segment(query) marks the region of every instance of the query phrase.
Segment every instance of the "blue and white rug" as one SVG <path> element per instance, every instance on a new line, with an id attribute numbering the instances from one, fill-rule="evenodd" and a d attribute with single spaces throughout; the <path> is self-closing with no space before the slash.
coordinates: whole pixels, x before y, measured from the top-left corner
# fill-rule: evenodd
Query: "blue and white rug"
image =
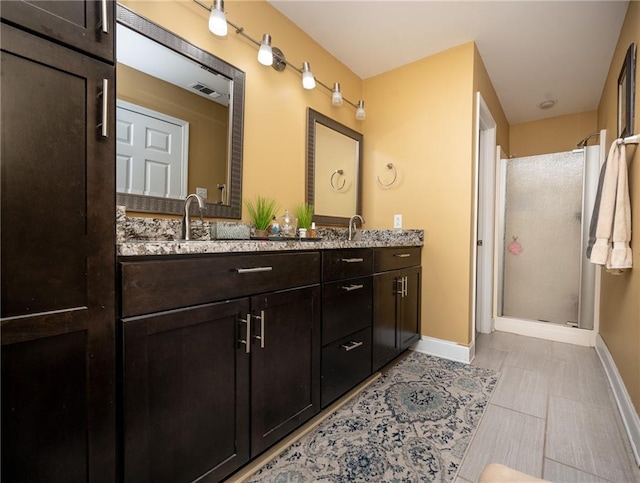
<path id="1" fill-rule="evenodd" d="M 498 380 L 498 374 L 494 371 L 447 360 L 412 351 L 408 356 L 318 426 L 271 461 L 246 481 L 253 482 L 309 483 L 314 482 L 449 482 L 453 480 L 464 455 Z"/>

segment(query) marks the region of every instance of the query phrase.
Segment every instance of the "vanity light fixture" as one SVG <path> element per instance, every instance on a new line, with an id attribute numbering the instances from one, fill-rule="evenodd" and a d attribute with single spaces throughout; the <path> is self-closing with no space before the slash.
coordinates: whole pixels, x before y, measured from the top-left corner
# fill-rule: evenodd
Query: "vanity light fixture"
<path id="1" fill-rule="evenodd" d="M 214 34 L 222 37 L 226 36 L 228 32 L 226 15 L 224 11 L 223 0 L 215 0 L 210 12 L 209 21 L 209 30 Z"/>
<path id="2" fill-rule="evenodd" d="M 303 88 L 308 89 L 315 89 L 316 85 L 315 79 L 311 71 L 309 62 L 304 61 L 302 69 L 302 82 Z"/>
<path id="3" fill-rule="evenodd" d="M 267 66 L 273 65 L 274 58 L 272 49 L 271 44 L 271 36 L 266 33 L 263 35 L 263 39 L 260 45 L 258 53 L 258 60 L 260 64 Z"/>
<path id="4" fill-rule="evenodd" d="M 340 106 L 343 104 L 343 100 L 339 82 L 335 82 L 334 87 L 332 93 L 332 105 L 335 106 Z"/>
<path id="5" fill-rule="evenodd" d="M 271 46 L 271 38 L 270 34 L 264 34 L 262 42 L 258 42 L 244 31 L 244 27 L 236 25 L 225 16 L 223 0 L 215 0 L 212 7 L 200 0 L 192 0 L 205 9 L 210 11 L 209 28 L 214 35 L 227 36 L 227 24 L 235 29 L 235 33 L 244 37 L 259 48 L 258 61 L 264 65 L 270 65 L 277 71 L 284 71 L 287 66 L 295 70 L 302 75 L 302 81 L 304 89 L 314 89 L 317 83 L 331 93 L 332 103 L 335 107 L 346 103 L 356 108 L 356 119 L 361 120 L 365 119 L 364 101 L 360 100 L 357 104 L 342 96 L 340 85 L 337 81 L 332 88 L 313 76 L 309 63 L 305 61 L 301 69 L 287 61 L 282 51 L 276 47 Z M 270 58 L 266 56 L 269 48 Z"/>
<path id="6" fill-rule="evenodd" d="M 357 120 L 365 120 L 366 116 L 366 114 L 364 106 L 364 102 L 363 100 L 359 100 L 356 110 L 356 114 L 355 115 Z"/>

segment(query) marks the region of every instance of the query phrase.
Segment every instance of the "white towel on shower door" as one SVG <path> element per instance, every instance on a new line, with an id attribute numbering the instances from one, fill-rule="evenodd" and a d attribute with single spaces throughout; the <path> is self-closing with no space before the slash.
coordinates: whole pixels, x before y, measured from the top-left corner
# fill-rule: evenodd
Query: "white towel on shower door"
<path id="1" fill-rule="evenodd" d="M 591 262 L 597 264 L 606 266 L 608 271 L 615 274 L 622 273 L 624 269 L 632 268 L 632 253 L 629 243 L 631 239 L 631 211 L 629 194 L 625 144 L 615 140 L 610 149 L 604 176 L 600 206 L 593 209 L 598 209 L 598 221 L 596 231 L 596 240 L 591 253 Z"/>

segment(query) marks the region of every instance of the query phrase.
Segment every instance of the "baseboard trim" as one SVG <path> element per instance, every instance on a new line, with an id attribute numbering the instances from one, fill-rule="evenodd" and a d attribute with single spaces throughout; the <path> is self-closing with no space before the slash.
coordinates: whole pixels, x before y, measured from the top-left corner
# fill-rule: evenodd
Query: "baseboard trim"
<path id="1" fill-rule="evenodd" d="M 420 340 L 411 347 L 412 350 L 443 358 L 468 364 L 472 361 L 475 354 L 475 346 L 472 342 L 471 346 L 466 346 L 453 342 L 430 337 L 422 336 Z"/>
<path id="2" fill-rule="evenodd" d="M 640 466 L 640 419 L 635 409 L 615 363 L 602 337 L 598 334 L 596 337 L 596 343 L 595 347 L 616 400 L 619 411 L 632 448 L 637 465 Z"/>

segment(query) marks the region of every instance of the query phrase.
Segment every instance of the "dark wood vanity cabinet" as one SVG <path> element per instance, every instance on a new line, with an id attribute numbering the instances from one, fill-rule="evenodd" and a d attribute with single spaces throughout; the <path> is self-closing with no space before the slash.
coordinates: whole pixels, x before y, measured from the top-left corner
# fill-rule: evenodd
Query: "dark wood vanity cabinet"
<path id="1" fill-rule="evenodd" d="M 328 250 L 323 252 L 322 269 L 323 273 L 322 296 L 322 394 L 321 401 L 322 407 L 326 407 L 366 378 L 371 375 L 371 346 L 373 253 L 371 249 Z"/>
<path id="2" fill-rule="evenodd" d="M 2 2 L 2 14 L 3 21 L 17 25 L 38 35 L 101 59 L 110 63 L 114 63 L 114 42 L 115 32 L 114 9 L 115 2 L 111 0 L 88 0 L 42 1 L 12 0 Z"/>
<path id="3" fill-rule="evenodd" d="M 123 434 L 122 439 L 124 480 L 134 482 L 187 482 L 203 477 L 208 481 L 219 481 L 295 429 L 318 412 L 320 407 L 320 254 L 315 252 L 280 254 L 217 255 L 159 260 L 121 261 L 120 266 L 122 289 L 121 314 L 122 350 L 121 357 Z"/>
<path id="4" fill-rule="evenodd" d="M 420 256 L 421 249 L 417 247 L 405 248 L 378 248 L 374 250 L 374 266 L 373 289 L 374 297 L 373 320 L 373 371 L 378 370 L 388 363 L 418 340 L 420 336 L 421 263 Z"/>
<path id="5" fill-rule="evenodd" d="M 1 253 L 2 481 L 115 482 L 115 233 L 114 112 L 114 66 L 83 53 L 97 45 L 92 36 L 86 35 L 80 51 L 63 46 L 63 22 L 38 11 L 74 8 L 81 2 L 15 2 L 2 2 L 0 114 L 1 136 Z M 107 95 L 106 137 L 102 137 L 103 93 Z M 98 42 L 113 52 L 113 35 Z M 114 27 L 112 15 L 108 18 L 111 33 Z M 54 42 L 31 32 L 45 33 Z"/>

